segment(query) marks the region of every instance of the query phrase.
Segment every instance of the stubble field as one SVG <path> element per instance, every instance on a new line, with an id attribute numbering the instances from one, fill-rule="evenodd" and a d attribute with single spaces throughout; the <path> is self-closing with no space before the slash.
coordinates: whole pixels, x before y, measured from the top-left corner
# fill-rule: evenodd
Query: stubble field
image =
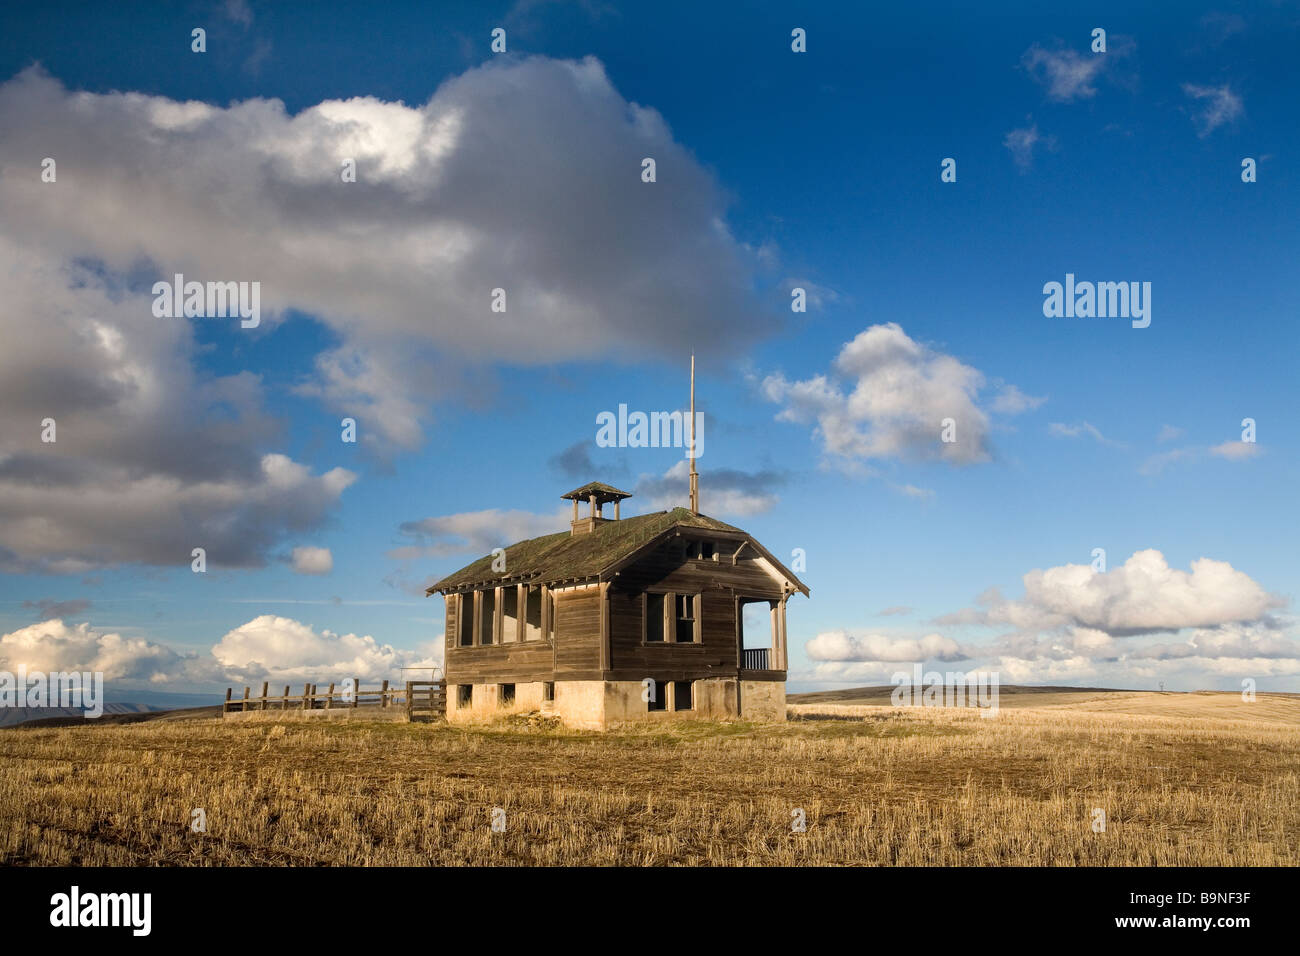
<path id="1" fill-rule="evenodd" d="M 1300 863 L 1300 697 L 1262 694 L 1251 704 L 1232 694 L 1066 693 L 1018 699 L 990 720 L 971 710 L 892 707 L 839 701 L 792 704 L 785 725 L 692 722 L 600 734 L 515 723 L 462 727 L 355 720 L 322 722 L 257 715 L 243 721 L 197 719 L 0 731 L 0 863 L 28 865 L 1289 865 Z M 206 833 L 189 829 L 195 808 L 204 809 Z"/>

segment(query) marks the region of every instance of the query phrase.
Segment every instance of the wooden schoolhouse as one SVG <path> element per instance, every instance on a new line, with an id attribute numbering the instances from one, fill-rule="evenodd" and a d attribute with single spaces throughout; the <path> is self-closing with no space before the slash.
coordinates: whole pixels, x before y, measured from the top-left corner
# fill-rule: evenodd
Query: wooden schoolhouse
<path id="1" fill-rule="evenodd" d="M 791 597 L 809 589 L 765 547 L 741 529 L 699 513 L 697 476 L 692 458 L 691 507 L 622 518 L 621 505 L 630 493 L 593 481 L 562 496 L 574 503 L 569 530 L 517 542 L 434 583 L 426 592 L 445 597 L 447 716 L 451 722 L 514 712 L 549 711 L 570 726 L 604 729 L 620 722 L 698 717 L 784 720 L 787 659 L 786 607 Z"/>

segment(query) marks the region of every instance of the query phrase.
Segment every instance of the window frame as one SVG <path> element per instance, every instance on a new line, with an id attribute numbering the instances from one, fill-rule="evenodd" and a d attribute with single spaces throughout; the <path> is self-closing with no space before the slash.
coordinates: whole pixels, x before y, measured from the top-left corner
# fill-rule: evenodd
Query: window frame
<path id="1" fill-rule="evenodd" d="M 476 632 L 476 602 L 473 591 L 459 593 L 456 613 L 457 619 L 456 640 L 455 647 L 460 648 L 466 648 L 475 646 Z M 468 636 L 468 643 L 463 639 Z M 468 614 L 465 610 L 468 605 Z M 468 621 L 468 634 L 466 627 Z"/>
<path id="2" fill-rule="evenodd" d="M 652 588 L 647 588 L 642 592 L 641 609 L 641 646 L 646 647 L 673 646 L 702 646 L 702 631 L 703 593 Z M 650 595 L 662 596 L 663 600 L 662 640 L 649 640 Z M 679 620 L 692 620 L 692 639 L 688 641 L 677 641 L 677 627 Z M 682 598 L 691 598 L 691 618 L 677 618 L 677 601 Z"/>
<path id="3" fill-rule="evenodd" d="M 693 644 L 698 645 L 702 643 L 702 593 L 682 592 L 673 592 L 672 617 L 673 627 L 671 632 L 673 636 L 672 643 L 679 645 L 686 644 Z M 679 625 L 688 619 L 692 624 L 690 641 L 682 641 L 678 639 Z M 678 617 L 677 603 L 679 599 L 690 599 L 690 618 Z"/>

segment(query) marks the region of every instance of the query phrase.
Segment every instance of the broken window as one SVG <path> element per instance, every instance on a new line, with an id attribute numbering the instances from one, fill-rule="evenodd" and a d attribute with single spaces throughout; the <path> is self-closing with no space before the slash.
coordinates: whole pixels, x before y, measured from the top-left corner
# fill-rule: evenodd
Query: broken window
<path id="1" fill-rule="evenodd" d="M 515 701 L 515 689 L 516 685 L 513 683 L 503 683 L 499 685 L 499 704 L 503 707 L 513 705 Z"/>
<path id="2" fill-rule="evenodd" d="M 697 638 L 698 610 L 699 595 L 689 595 L 677 594 L 674 602 L 675 612 L 675 625 L 674 638 L 676 643 L 694 643 Z"/>

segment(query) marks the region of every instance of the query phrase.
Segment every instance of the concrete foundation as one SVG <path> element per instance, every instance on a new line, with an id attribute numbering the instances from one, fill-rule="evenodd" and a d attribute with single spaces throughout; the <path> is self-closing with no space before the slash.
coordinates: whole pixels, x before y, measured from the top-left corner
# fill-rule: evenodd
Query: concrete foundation
<path id="1" fill-rule="evenodd" d="M 462 705 L 458 685 L 447 684 L 447 719 L 452 722 L 483 721 L 513 713 L 542 712 L 557 715 L 565 725 L 580 729 L 603 730 L 622 723 L 692 719 L 736 719 L 779 721 L 785 720 L 785 683 L 768 681 L 741 681 L 734 677 L 691 680 L 689 702 L 674 681 L 662 688 L 665 697 L 663 709 L 651 709 L 645 685 L 640 681 L 556 681 L 553 702 L 544 701 L 544 683 L 516 683 L 513 703 L 505 703 L 500 684 L 471 684 L 471 701 Z"/>
<path id="2" fill-rule="evenodd" d="M 741 680 L 740 685 L 741 715 L 747 720 L 770 721 L 784 721 L 786 717 L 786 700 L 785 683 L 781 681 L 747 681 Z"/>
<path id="3" fill-rule="evenodd" d="M 551 705 L 544 701 L 545 687 L 543 682 L 514 683 L 514 701 L 507 701 L 503 684 L 481 684 L 471 685 L 471 701 L 467 706 L 460 702 L 460 685 L 448 683 L 447 688 L 447 717 L 449 721 L 485 720 L 513 713 L 526 713 L 550 710 Z"/>

